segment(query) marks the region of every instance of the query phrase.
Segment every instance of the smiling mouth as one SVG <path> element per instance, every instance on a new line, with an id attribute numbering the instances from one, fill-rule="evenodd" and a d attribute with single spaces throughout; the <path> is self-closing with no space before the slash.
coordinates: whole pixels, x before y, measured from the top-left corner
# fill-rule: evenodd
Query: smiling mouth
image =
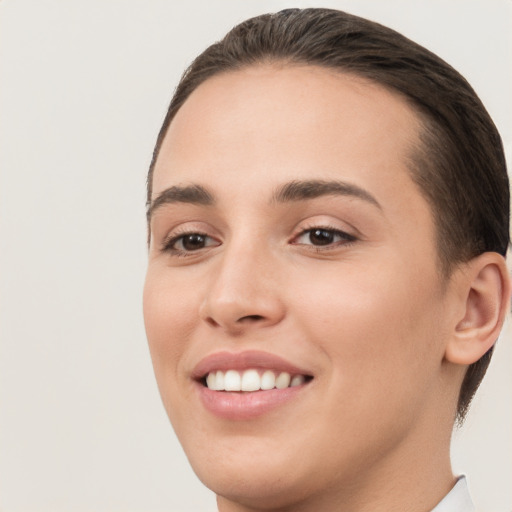
<path id="1" fill-rule="evenodd" d="M 290 411 L 289 407 L 299 399 L 309 400 L 310 395 L 307 391 L 314 377 L 307 369 L 296 366 L 278 355 L 262 351 L 246 350 L 238 353 L 222 351 L 211 354 L 204 358 L 193 368 L 191 375 L 201 403 L 207 411 L 223 421 L 248 421 L 263 418 L 269 413 L 278 414 L 278 410 Z"/>
<path id="2" fill-rule="evenodd" d="M 284 371 L 262 370 L 253 368 L 242 371 L 231 369 L 225 371 L 221 370 L 211 371 L 201 379 L 202 385 L 213 391 L 240 392 L 250 392 L 267 391 L 275 389 L 279 390 L 303 385 L 312 380 L 312 376 L 300 374 L 292 374 Z"/>

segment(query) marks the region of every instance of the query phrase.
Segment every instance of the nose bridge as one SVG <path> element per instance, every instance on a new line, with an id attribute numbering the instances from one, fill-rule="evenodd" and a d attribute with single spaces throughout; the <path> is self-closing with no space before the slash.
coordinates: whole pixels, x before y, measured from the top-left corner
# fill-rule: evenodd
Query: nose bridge
<path id="1" fill-rule="evenodd" d="M 269 246 L 261 237 L 241 235 L 224 244 L 222 252 L 218 256 L 217 266 L 212 266 L 212 273 L 209 285 L 200 309 L 200 316 L 211 325 L 237 331 L 241 329 L 256 325 L 269 325 L 279 322 L 284 313 L 284 308 L 277 289 L 278 284 L 275 279 L 276 263 Z"/>

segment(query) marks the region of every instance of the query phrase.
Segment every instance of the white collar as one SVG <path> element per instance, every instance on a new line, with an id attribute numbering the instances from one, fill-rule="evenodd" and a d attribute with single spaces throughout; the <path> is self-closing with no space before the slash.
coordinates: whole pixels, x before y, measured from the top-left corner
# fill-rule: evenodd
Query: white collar
<path id="1" fill-rule="evenodd" d="M 475 508 L 470 496 L 465 476 L 460 476 L 452 489 L 436 507 L 430 512 L 475 512 Z"/>

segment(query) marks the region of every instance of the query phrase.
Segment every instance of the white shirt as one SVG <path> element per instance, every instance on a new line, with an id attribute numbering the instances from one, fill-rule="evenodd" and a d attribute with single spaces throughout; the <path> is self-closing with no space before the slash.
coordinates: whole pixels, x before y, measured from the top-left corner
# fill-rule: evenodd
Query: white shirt
<path id="1" fill-rule="evenodd" d="M 430 512 L 475 512 L 475 508 L 470 496 L 466 480 L 464 476 L 460 476 L 452 489 L 436 507 Z"/>

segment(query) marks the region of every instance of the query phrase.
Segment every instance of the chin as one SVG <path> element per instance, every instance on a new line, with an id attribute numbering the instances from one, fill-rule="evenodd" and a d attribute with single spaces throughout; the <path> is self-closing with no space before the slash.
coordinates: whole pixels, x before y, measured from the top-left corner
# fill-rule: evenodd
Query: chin
<path id="1" fill-rule="evenodd" d="M 220 449 L 219 443 L 215 443 L 217 449 L 207 450 L 208 456 L 203 449 L 198 453 L 186 453 L 194 471 L 203 484 L 215 493 L 219 498 L 262 509 L 284 506 L 303 499 L 309 491 L 308 487 L 312 482 L 311 476 L 297 457 L 297 450 L 283 449 L 276 451 L 276 445 L 269 449 L 266 441 L 258 443 L 252 443 L 248 440 L 237 441 L 233 440 L 226 440 L 227 448 Z"/>
<path id="2" fill-rule="evenodd" d="M 307 495 L 305 486 L 299 482 L 295 481 L 286 474 L 286 468 L 280 471 L 267 465 L 251 464 L 251 466 L 246 465 L 244 471 L 227 471 L 221 475 L 214 469 L 203 471 L 197 473 L 203 484 L 215 493 L 220 501 L 226 500 L 258 509 L 272 509 L 290 506 L 305 499 Z"/>

